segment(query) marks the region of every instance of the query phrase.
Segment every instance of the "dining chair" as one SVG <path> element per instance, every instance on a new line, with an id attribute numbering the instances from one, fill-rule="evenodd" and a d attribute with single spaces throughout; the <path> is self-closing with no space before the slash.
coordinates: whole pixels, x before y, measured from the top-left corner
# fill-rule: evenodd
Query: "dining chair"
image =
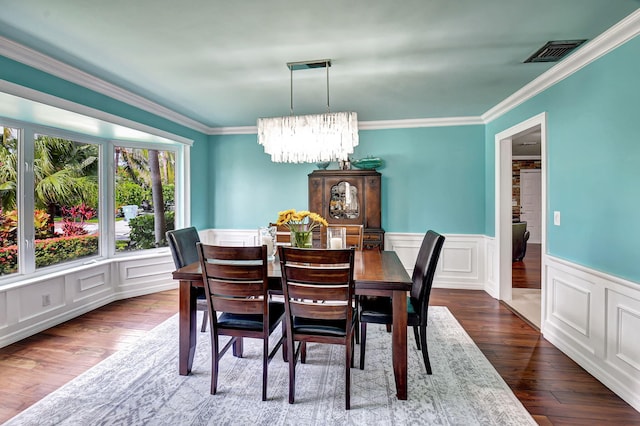
<path id="1" fill-rule="evenodd" d="M 286 226 L 282 225 L 279 226 L 274 223 L 269 223 L 269 227 L 274 226 L 277 228 L 276 235 L 276 245 L 278 246 L 282 245 L 289 246 L 291 245 L 291 232 Z"/>
<path id="2" fill-rule="evenodd" d="M 233 344 L 235 356 L 242 357 L 242 341 L 243 337 L 263 340 L 263 355 L 262 400 L 267 400 L 267 389 L 268 365 L 285 339 L 285 332 L 283 320 L 285 308 L 283 303 L 271 300 L 268 296 L 268 275 L 267 246 L 243 247 L 235 246 L 231 247 L 208 245 L 197 243 L 210 321 L 212 348 L 212 369 L 211 394 L 216 394 L 219 374 L 219 361 Z M 281 322 L 283 326 L 283 334 L 274 345 L 273 349 L 269 352 L 269 337 Z M 231 336 L 228 341 L 221 349 L 219 340 L 219 336 Z M 283 348 L 283 357 L 287 358 Z"/>
<path id="3" fill-rule="evenodd" d="M 412 326 L 418 349 L 422 351 L 423 358 L 427 373 L 432 375 L 432 371 L 428 355 L 426 330 L 429 299 L 437 264 L 445 237 L 430 229 L 424 236 L 414 267 L 412 277 L 412 285 L 407 303 L 408 326 Z M 373 323 L 389 325 L 393 323 L 392 308 L 392 300 L 387 297 L 360 297 L 360 308 L 359 316 L 360 326 L 360 369 L 364 369 L 366 337 L 366 323 Z"/>
<path id="4" fill-rule="evenodd" d="M 179 229 L 166 232 L 166 236 L 176 269 L 181 268 L 189 264 L 199 261 L 198 253 L 196 245 L 200 241 L 198 233 L 195 227 L 186 227 L 188 228 Z M 201 332 L 205 332 L 207 327 L 208 319 L 208 310 L 205 295 L 203 289 L 197 289 L 196 304 L 198 310 L 203 312 L 203 318 L 201 328 Z"/>
<path id="5" fill-rule="evenodd" d="M 352 304 L 354 297 L 354 249 L 337 249 L 333 250 L 315 249 L 304 249 L 280 246 L 279 254 L 285 306 L 286 346 L 289 365 L 289 404 L 295 403 L 295 371 L 298 358 L 304 364 L 306 360 L 306 343 L 311 342 L 341 345 L 345 345 L 345 409 L 350 410 L 350 370 L 353 364 L 353 341 L 356 312 Z M 299 342 L 296 348 L 295 342 Z"/>
<path id="6" fill-rule="evenodd" d="M 345 228 L 346 232 L 346 247 L 349 248 L 353 247 L 357 250 L 363 250 L 364 226 L 360 224 L 361 225 L 347 224 L 330 224 L 327 226 L 322 226 L 320 232 L 321 243 L 321 247 L 326 247 L 327 241 L 327 229 L 332 227 Z"/>

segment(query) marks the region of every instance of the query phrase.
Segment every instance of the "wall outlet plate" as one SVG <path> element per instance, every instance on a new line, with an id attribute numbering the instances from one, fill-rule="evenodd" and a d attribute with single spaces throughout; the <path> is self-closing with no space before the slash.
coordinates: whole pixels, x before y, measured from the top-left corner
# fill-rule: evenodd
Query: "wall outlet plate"
<path id="1" fill-rule="evenodd" d="M 560 211 L 554 211 L 553 221 L 555 226 L 560 226 L 561 218 L 561 216 Z"/>

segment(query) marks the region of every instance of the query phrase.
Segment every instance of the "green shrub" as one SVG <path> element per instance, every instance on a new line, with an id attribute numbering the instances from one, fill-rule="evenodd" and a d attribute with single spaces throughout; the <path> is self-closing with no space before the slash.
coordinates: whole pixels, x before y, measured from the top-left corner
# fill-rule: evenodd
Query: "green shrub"
<path id="1" fill-rule="evenodd" d="M 125 205 L 141 205 L 142 201 L 151 199 L 151 192 L 139 185 L 129 181 L 125 181 L 117 184 L 115 190 L 115 201 L 118 208 Z"/>
<path id="2" fill-rule="evenodd" d="M 84 235 L 83 236 L 63 237 L 36 240 L 35 245 L 36 267 L 42 267 L 52 265 L 84 257 L 98 254 L 99 235 Z M 9 274 L 17 272 L 18 264 L 18 260 L 17 245 L 0 248 L 0 275 Z"/>
<path id="3" fill-rule="evenodd" d="M 153 214 L 146 214 L 135 217 L 129 220 L 130 234 L 130 240 L 129 249 L 148 249 L 156 247 L 155 241 L 154 226 L 155 223 Z M 165 212 L 165 216 L 167 231 L 174 230 L 174 212 L 169 211 Z M 168 246 L 163 234 L 160 247 Z"/>

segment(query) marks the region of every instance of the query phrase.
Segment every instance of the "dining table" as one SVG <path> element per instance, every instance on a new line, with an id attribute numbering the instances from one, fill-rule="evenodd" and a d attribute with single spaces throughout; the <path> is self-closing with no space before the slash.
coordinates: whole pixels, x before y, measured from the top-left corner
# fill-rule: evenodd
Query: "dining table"
<path id="1" fill-rule="evenodd" d="M 386 296 L 392 298 L 393 321 L 392 328 L 392 358 L 396 387 L 397 399 L 407 400 L 407 293 L 411 288 L 412 281 L 395 251 L 364 250 L 355 252 L 354 269 L 355 294 L 366 296 Z M 203 280 L 199 262 L 195 262 L 173 271 L 173 279 L 179 280 L 179 375 L 187 375 L 191 372 L 197 340 L 196 300 L 198 287 L 203 287 Z M 277 257 L 268 264 L 269 290 L 277 293 L 282 291 L 280 262 Z"/>

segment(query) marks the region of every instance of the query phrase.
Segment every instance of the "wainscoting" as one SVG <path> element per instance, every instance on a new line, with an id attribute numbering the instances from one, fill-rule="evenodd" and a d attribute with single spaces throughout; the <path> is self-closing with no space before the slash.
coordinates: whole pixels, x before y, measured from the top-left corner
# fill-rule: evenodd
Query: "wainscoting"
<path id="1" fill-rule="evenodd" d="M 150 253 L 101 261 L 58 271 L 53 273 L 5 285 L 0 288 L 0 348 L 8 345 L 116 300 L 177 288 L 177 283 L 172 278 L 171 273 L 175 268 L 168 248 Z"/>
<path id="2" fill-rule="evenodd" d="M 544 256 L 544 275 L 542 281 L 545 309 L 543 316 L 544 337 L 560 349 L 640 412 L 640 340 L 639 336 L 640 324 L 640 285 L 614 277 L 550 256 Z"/>

